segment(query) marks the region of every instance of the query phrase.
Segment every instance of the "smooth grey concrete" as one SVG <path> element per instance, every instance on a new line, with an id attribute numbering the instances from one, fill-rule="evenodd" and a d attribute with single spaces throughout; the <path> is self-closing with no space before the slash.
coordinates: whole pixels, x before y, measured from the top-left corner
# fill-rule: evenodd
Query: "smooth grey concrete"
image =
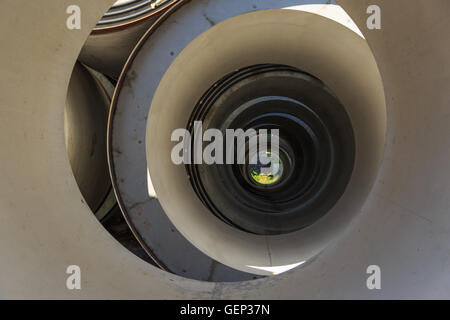
<path id="1" fill-rule="evenodd" d="M 91 210 L 95 212 L 100 208 L 111 188 L 111 182 L 108 169 L 106 149 L 106 134 L 107 122 L 110 99 L 101 85 L 91 74 L 90 72 L 79 63 L 76 63 L 69 85 L 64 115 L 65 119 L 65 142 L 72 171 L 83 196 Z"/>
<path id="2" fill-rule="evenodd" d="M 384 83 L 388 116 L 388 134 L 384 161 L 376 185 L 351 231 L 342 239 L 309 264 L 280 276 L 257 281 L 233 284 L 210 284 L 186 280 L 167 274 L 148 265 L 130 253 L 108 235 L 83 203 L 71 171 L 65 150 L 63 128 L 63 110 L 70 74 L 80 49 L 94 25 L 113 2 L 104 0 L 90 1 L 45 0 L 38 3 L 22 0 L 6 0 L 3 5 L 9 8 L 0 13 L 0 31 L 2 40 L 0 93 L 0 213 L 0 298 L 325 298 L 450 298 L 450 218 L 447 211 L 450 206 L 450 131 L 450 73 L 449 2 L 445 0 L 344 0 L 338 1 L 355 21 L 373 49 Z M 83 10 L 83 28 L 79 32 L 65 29 L 66 6 L 78 2 Z M 65 286 L 66 266 L 77 263 L 82 269 L 82 290 L 69 292 Z M 365 27 L 367 5 L 378 2 L 382 10 L 382 30 L 370 31 Z M 379 264 L 382 271 L 382 291 L 367 291 L 365 270 L 369 264 Z"/>

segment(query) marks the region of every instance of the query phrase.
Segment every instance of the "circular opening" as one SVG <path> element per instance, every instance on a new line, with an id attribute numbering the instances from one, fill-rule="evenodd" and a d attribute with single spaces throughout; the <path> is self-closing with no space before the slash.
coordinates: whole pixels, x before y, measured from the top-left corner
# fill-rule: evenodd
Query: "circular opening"
<path id="1" fill-rule="evenodd" d="M 150 64 L 145 63 L 165 52 L 143 45 L 128 74 L 135 72 L 132 91 L 123 86 L 119 99 L 129 107 L 132 101 L 151 102 L 146 139 L 147 163 L 152 186 L 164 211 L 180 232 L 201 251 L 224 264 L 243 271 L 264 275 L 273 274 L 273 268 L 286 271 L 311 259 L 340 237 L 358 214 L 376 177 L 383 151 L 385 135 L 385 103 L 381 79 L 371 51 L 364 39 L 351 30 L 318 15 L 292 10 L 260 10 L 223 20 L 195 37 L 185 32 L 190 41 L 161 73 L 159 83 L 149 85 Z M 238 161 L 252 159 L 250 139 L 270 138 L 266 151 L 271 152 L 272 130 L 278 130 L 279 147 L 278 157 L 284 171 L 275 183 L 264 185 L 256 182 L 249 172 L 247 163 Z M 162 46 L 170 52 L 174 43 L 169 39 L 175 26 L 157 35 L 169 43 Z M 227 140 L 227 130 L 243 131 L 244 139 L 239 144 L 233 135 L 231 142 Z M 227 146 L 244 152 L 227 156 Z M 178 14 L 177 23 L 186 23 Z M 182 128 L 183 135 L 173 134 Z M 190 18 L 197 17 L 192 9 Z M 137 87 L 143 91 L 136 96 Z M 269 174 L 277 171 L 272 167 Z"/>
<path id="2" fill-rule="evenodd" d="M 250 179 L 251 183 L 259 187 L 272 187 L 277 184 L 285 178 L 283 175 L 284 167 L 283 162 L 278 153 L 270 151 L 259 151 L 249 156 L 249 164 L 245 168 L 245 176 Z"/>
<path id="3" fill-rule="evenodd" d="M 188 122 L 188 129 L 192 137 L 191 158 L 186 169 L 194 190 L 206 207 L 218 217 L 232 225 L 248 232 L 264 235 L 294 232 L 312 224 L 328 212 L 344 192 L 352 173 L 355 155 L 355 141 L 351 122 L 345 108 L 323 83 L 311 75 L 289 66 L 268 64 L 251 66 L 229 74 L 213 84 L 196 105 Z M 203 154 L 198 154 L 196 142 L 204 139 L 208 132 L 217 133 L 213 142 L 203 141 Z M 207 158 L 212 147 L 211 160 Z M 201 156 L 205 157 L 204 161 L 198 161 Z"/>

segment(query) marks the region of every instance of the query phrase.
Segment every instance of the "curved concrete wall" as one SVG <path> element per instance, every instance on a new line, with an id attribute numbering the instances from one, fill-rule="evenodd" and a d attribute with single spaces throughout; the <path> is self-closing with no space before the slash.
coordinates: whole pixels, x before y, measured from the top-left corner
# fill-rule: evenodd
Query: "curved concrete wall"
<path id="1" fill-rule="evenodd" d="M 141 261 L 112 239 L 97 221 L 84 203 L 71 172 L 64 145 L 63 112 L 69 78 L 80 49 L 95 24 L 114 1 L 110 0 L 88 1 L 47 0 L 39 3 L 22 0 L 8 0 L 3 4 L 9 8 L 0 13 L 2 47 L 0 66 L 2 72 L 0 102 L 0 254 L 0 298 L 419 298 L 450 298 L 449 278 L 450 220 L 448 213 L 450 202 L 450 108 L 450 40 L 448 36 L 450 3 L 446 0 L 406 0 L 390 1 L 344 0 L 338 1 L 355 21 L 372 48 L 384 81 L 388 112 L 388 136 L 384 162 L 377 184 L 365 206 L 362 214 L 345 237 L 308 265 L 276 277 L 237 284 L 213 284 L 187 280 L 165 273 Z M 382 291 L 369 291 L 366 287 L 366 267 L 371 264 L 379 264 L 382 270 Z M 82 30 L 67 30 L 65 23 L 67 6 L 76 2 L 82 9 Z M 67 265 L 78 264 L 82 272 L 82 290 L 68 291 L 65 286 Z M 366 27 L 366 8 L 376 2 L 382 9 L 382 29 L 370 31 Z"/>

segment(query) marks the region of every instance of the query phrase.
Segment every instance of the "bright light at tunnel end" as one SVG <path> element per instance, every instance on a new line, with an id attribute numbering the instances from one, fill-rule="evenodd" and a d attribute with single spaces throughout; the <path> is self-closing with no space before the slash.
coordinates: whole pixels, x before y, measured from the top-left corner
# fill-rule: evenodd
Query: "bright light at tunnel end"
<path id="1" fill-rule="evenodd" d="M 307 261 L 302 261 L 294 264 L 279 266 L 272 266 L 268 267 L 256 266 L 247 265 L 247 267 L 259 270 L 265 271 L 272 274 L 273 275 L 278 275 L 282 273 L 286 272 L 295 268 L 305 263 Z"/>

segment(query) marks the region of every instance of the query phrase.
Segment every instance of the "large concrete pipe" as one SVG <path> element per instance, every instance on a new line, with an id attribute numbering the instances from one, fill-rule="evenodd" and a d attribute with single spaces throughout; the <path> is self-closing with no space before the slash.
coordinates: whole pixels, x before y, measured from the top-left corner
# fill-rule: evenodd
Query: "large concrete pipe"
<path id="1" fill-rule="evenodd" d="M 109 9 L 99 21 L 91 33 L 81 51 L 79 59 L 85 64 L 110 76 L 116 79 L 120 74 L 121 70 L 133 48 L 139 39 L 164 11 L 174 4 L 178 0 L 119 0 Z"/>
<path id="2" fill-rule="evenodd" d="M 79 51 L 92 29 L 114 1 L 50 1 L 39 3 L 12 0 L 5 3 L 9 10 L 1 12 L 3 48 L 0 63 L 3 76 L 1 81 L 0 136 L 2 148 L 0 155 L 0 207 L 1 297 L 8 298 L 314 298 L 448 298 L 450 223 L 448 215 L 450 184 L 448 165 L 450 157 L 448 116 L 450 64 L 449 60 L 450 40 L 447 35 L 450 25 L 448 14 L 450 5 L 447 0 L 420 1 L 403 0 L 395 1 L 342 0 L 338 2 L 354 21 L 366 39 L 380 73 L 384 89 L 387 115 L 387 132 L 383 159 L 375 183 L 358 215 L 349 220 L 346 231 L 338 236 L 314 259 L 300 267 L 277 276 L 229 284 L 194 281 L 162 271 L 135 257 L 109 236 L 85 204 L 72 174 L 64 143 L 64 108 L 69 80 Z M 82 9 L 82 27 L 79 31 L 65 28 L 66 8 L 75 3 Z M 67 265 L 80 265 L 82 278 L 81 290 L 68 290 L 65 286 Z M 376 264 L 381 268 L 382 290 L 367 290 L 367 266 Z M 367 8 L 374 3 L 381 9 L 381 29 L 368 30 L 367 25 Z M 175 60 L 160 84 L 151 108 L 168 85 L 170 74 L 180 66 Z M 211 40 L 209 34 L 221 31 L 234 20 L 241 23 L 238 15 L 197 38 Z M 340 64 L 341 49 L 325 63 Z M 338 84 L 323 80 L 339 96 Z M 159 198 L 164 186 L 158 181 L 154 188 Z M 372 86 L 360 87 L 360 94 L 370 94 Z M 195 47 L 190 47 L 178 56 L 181 61 Z M 162 204 L 173 219 L 175 213 L 167 205 Z M 211 69 L 203 68 L 200 77 L 210 74 Z M 153 183 L 155 173 L 150 162 L 150 172 Z M 213 256 L 215 250 L 201 249 Z M 338 80 L 344 88 L 346 77 Z M 222 61 L 226 67 L 233 63 L 227 60 Z M 329 44 L 340 43 L 336 37 Z M 352 104 L 342 101 L 347 109 Z M 340 26 L 331 32 L 340 33 Z M 195 39 L 190 45 L 199 45 Z M 374 80 L 361 78 L 362 82 Z"/>
<path id="3" fill-rule="evenodd" d="M 65 138 L 68 155 L 75 179 L 87 204 L 100 220 L 104 218 L 111 211 L 115 204 L 114 196 L 109 175 L 106 148 L 106 130 L 110 99 L 104 86 L 84 67 L 79 63 L 77 63 L 72 74 L 68 90 L 65 110 Z"/>

